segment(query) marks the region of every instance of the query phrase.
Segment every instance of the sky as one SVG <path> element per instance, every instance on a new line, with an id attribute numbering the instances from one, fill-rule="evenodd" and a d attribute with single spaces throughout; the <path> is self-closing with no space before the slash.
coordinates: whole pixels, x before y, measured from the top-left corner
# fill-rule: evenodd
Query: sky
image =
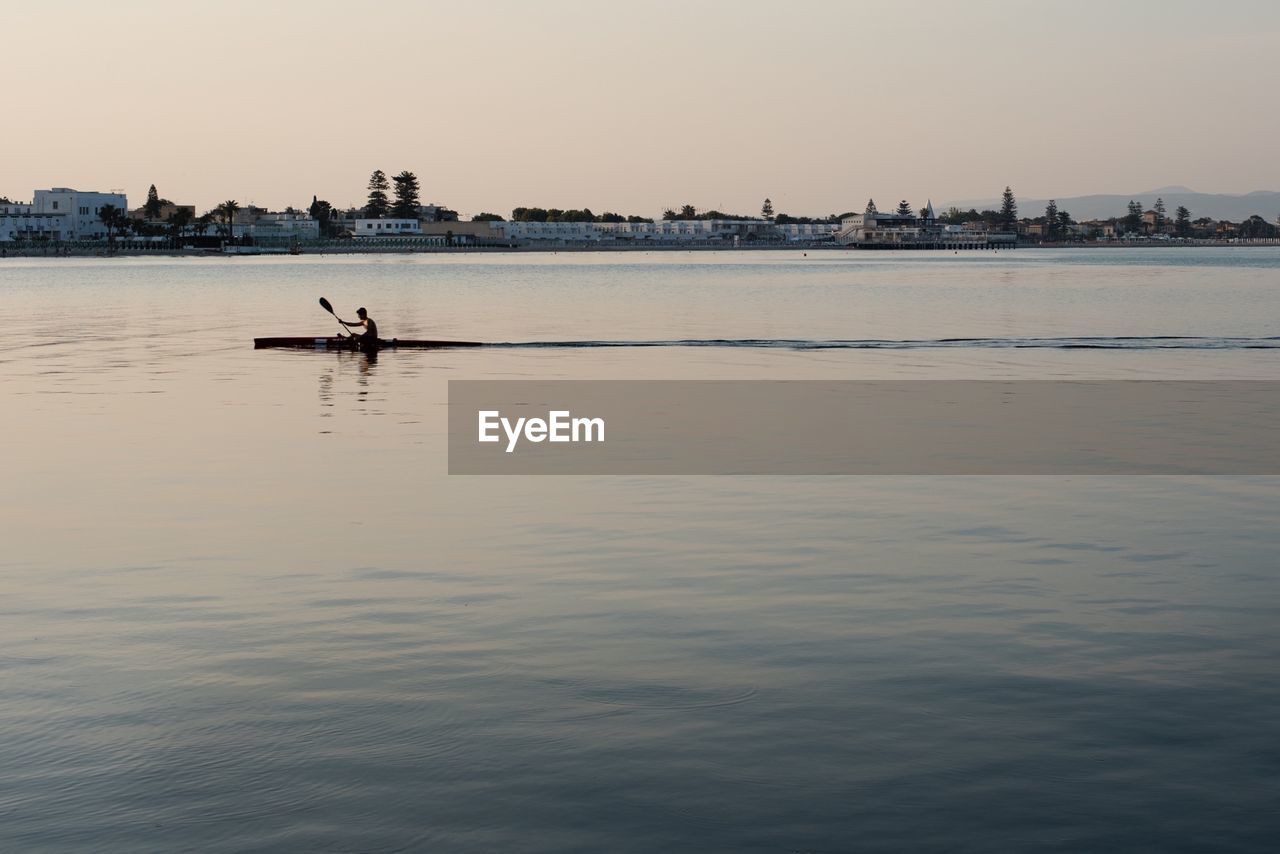
<path id="1" fill-rule="evenodd" d="M 778 213 L 821 215 L 909 201 L 996 198 L 1007 184 L 1029 199 L 1133 191 L 1178 184 L 1209 193 L 1280 189 L 1280 110 L 1273 109 L 1280 76 L 1280 2 L 1245 0 L 1221 15 L 1202 2 L 1020 4 L 982 1 L 910 3 L 645 0 L 640 3 L 486 0 L 482 3 L 221 0 L 205 4 L 53 0 L 7 7 L 1 37 L 8 83 L 0 89 L 0 196 L 29 201 L 34 188 L 122 189 L 138 205 L 153 182 L 162 196 L 206 210 L 226 199 L 275 209 L 309 205 L 313 194 L 342 206 L 362 203 L 371 171 L 414 171 L 422 183 L 422 198 L 470 214 L 530 205 L 652 215 L 685 204 L 755 215 L 767 196 Z"/>

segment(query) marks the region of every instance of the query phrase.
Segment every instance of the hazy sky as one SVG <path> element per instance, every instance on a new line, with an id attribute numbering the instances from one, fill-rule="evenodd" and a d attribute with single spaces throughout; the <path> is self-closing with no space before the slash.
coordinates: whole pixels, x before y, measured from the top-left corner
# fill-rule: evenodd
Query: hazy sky
<path id="1" fill-rule="evenodd" d="M 417 172 L 424 198 L 470 213 L 534 205 L 653 215 L 683 203 L 753 214 L 768 195 L 779 212 L 814 215 L 909 200 L 996 197 L 1007 183 L 1023 198 L 1135 191 L 1176 183 L 1211 193 L 1279 188 L 1280 2 L 1236 2 L 1221 14 L 1203 2 L 1016 4 L 1012 3 L 696 2 L 397 2 L 220 0 L 204 4 L 51 2 L 6 5 L 0 30 L 7 81 L 0 89 L 0 194 L 26 201 L 36 187 L 120 188 L 139 204 L 153 181 L 163 196 L 206 209 L 227 198 L 274 208 L 308 204 L 313 193 L 341 205 L 361 203 L 371 170 Z"/>

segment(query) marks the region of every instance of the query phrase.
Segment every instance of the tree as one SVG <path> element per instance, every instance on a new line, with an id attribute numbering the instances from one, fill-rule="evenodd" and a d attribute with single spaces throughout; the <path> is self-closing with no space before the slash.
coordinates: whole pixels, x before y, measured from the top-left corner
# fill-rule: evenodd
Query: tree
<path id="1" fill-rule="evenodd" d="M 1066 210 L 1059 210 L 1057 213 L 1057 221 L 1060 231 L 1065 234 L 1068 226 L 1075 222 Z"/>
<path id="2" fill-rule="evenodd" d="M 1156 233 L 1163 233 L 1167 222 L 1166 211 L 1166 207 L 1162 197 L 1158 197 L 1153 209 L 1155 215 L 1154 220 L 1154 228 Z"/>
<path id="3" fill-rule="evenodd" d="M 397 218 L 416 219 L 418 215 L 420 184 L 415 174 L 408 171 L 403 171 L 393 178 L 395 186 L 395 201 L 391 209 L 392 215 Z"/>
<path id="4" fill-rule="evenodd" d="M 387 194 L 390 185 L 385 174 L 382 170 L 375 170 L 371 175 L 368 186 L 369 193 L 364 211 L 367 218 L 385 218 L 389 210 L 389 204 Z"/>
<path id="5" fill-rule="evenodd" d="M 869 215 L 878 213 L 876 206 L 873 199 L 869 199 L 864 211 L 864 215 Z"/>
<path id="6" fill-rule="evenodd" d="M 771 221 L 774 219 L 774 209 L 770 199 L 766 198 L 763 203 L 761 210 L 761 214 L 764 219 Z"/>
<path id="7" fill-rule="evenodd" d="M 999 213 L 1001 227 L 1007 231 L 1013 229 L 1016 222 L 1018 213 L 1016 201 L 1014 194 L 1008 185 L 1003 192 L 1001 207 Z"/>
<path id="8" fill-rule="evenodd" d="M 228 243 L 234 243 L 234 216 L 241 208 L 239 204 L 234 200 L 227 200 L 222 203 L 215 209 L 218 214 L 222 216 L 227 228 Z"/>
<path id="9" fill-rule="evenodd" d="M 906 200 L 901 200 L 898 205 L 896 213 L 900 216 L 911 216 L 913 212 L 911 204 Z"/>
<path id="10" fill-rule="evenodd" d="M 111 204 L 106 204 L 101 206 L 98 212 L 98 218 L 103 223 L 107 230 L 107 239 L 109 248 L 113 247 L 114 235 L 114 231 L 119 223 L 121 211 L 115 206 Z"/>
<path id="11" fill-rule="evenodd" d="M 1238 229 L 1240 236 L 1246 238 L 1274 238 L 1277 233 L 1277 226 L 1271 224 L 1258 214 L 1254 214 L 1242 221 Z"/>
<path id="12" fill-rule="evenodd" d="M 1045 210 L 1046 235 L 1052 240 L 1056 234 L 1058 226 L 1058 209 L 1056 204 L 1056 200 L 1050 199 Z"/>
<path id="13" fill-rule="evenodd" d="M 1190 230 L 1191 223 L 1190 212 L 1185 206 L 1179 206 L 1175 212 L 1174 230 L 1177 235 L 1185 238 Z"/>
<path id="14" fill-rule="evenodd" d="M 336 229 L 333 222 L 334 214 L 333 206 L 326 200 L 320 200 L 314 195 L 313 200 L 308 212 L 310 216 L 317 221 L 320 234 L 325 237 L 332 237 Z"/>
<path id="15" fill-rule="evenodd" d="M 147 194 L 147 198 L 143 207 L 146 218 L 153 220 L 159 217 L 163 204 L 158 195 L 155 184 L 151 184 Z"/>
<path id="16" fill-rule="evenodd" d="M 502 222 L 506 220 L 500 215 L 486 212 L 482 212 L 473 216 L 471 221 L 476 222 Z"/>
<path id="17" fill-rule="evenodd" d="M 1141 202 L 1130 200 L 1127 207 L 1127 214 L 1122 220 L 1127 232 L 1138 232 L 1141 228 L 1143 211 Z"/>
<path id="18" fill-rule="evenodd" d="M 171 234 L 173 241 L 173 245 L 175 249 L 181 245 L 183 233 L 192 220 L 192 212 L 189 208 L 183 207 L 178 207 L 175 212 L 170 214 L 167 220 L 170 224 Z"/>
<path id="19" fill-rule="evenodd" d="M 678 219 L 686 220 L 692 220 L 696 218 L 697 214 L 696 208 L 692 205 L 686 204 L 681 207 Z"/>

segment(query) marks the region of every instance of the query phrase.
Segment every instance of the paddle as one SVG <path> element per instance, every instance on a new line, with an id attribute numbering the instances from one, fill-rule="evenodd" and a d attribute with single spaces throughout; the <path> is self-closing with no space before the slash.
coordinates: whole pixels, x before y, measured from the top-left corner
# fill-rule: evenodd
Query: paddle
<path id="1" fill-rule="evenodd" d="M 328 300 L 324 297 L 319 297 L 319 304 L 328 312 L 335 317 L 335 319 L 341 324 L 340 320 L 336 317 L 336 313 Z M 344 327 L 343 326 L 345 332 L 345 325 Z"/>

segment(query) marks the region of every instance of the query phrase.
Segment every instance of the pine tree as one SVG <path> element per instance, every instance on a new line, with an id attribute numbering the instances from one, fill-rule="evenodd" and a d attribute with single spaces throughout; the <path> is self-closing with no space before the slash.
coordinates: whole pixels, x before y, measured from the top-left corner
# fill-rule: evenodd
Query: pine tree
<path id="1" fill-rule="evenodd" d="M 761 210 L 761 213 L 764 219 L 771 221 L 774 219 L 774 209 L 770 199 L 766 198 L 763 203 Z"/>
<path id="2" fill-rule="evenodd" d="M 1058 225 L 1058 209 L 1056 204 L 1056 200 L 1050 199 L 1045 210 L 1045 215 L 1047 236 L 1051 239 L 1055 236 Z"/>
<path id="3" fill-rule="evenodd" d="M 1141 202 L 1130 200 L 1127 207 L 1127 214 L 1123 219 L 1127 232 L 1137 232 L 1141 229 L 1143 211 Z"/>
<path id="4" fill-rule="evenodd" d="M 153 183 L 148 190 L 146 201 L 144 205 L 144 213 L 147 219 L 151 220 L 158 219 L 163 204 L 158 195 L 156 187 Z"/>
<path id="5" fill-rule="evenodd" d="M 417 219 L 419 211 L 419 182 L 414 172 L 404 171 L 393 178 L 395 186 L 395 201 L 391 209 L 392 216 L 398 218 Z"/>
<path id="6" fill-rule="evenodd" d="M 1155 216 L 1154 226 L 1156 233 L 1163 233 L 1165 229 L 1167 219 L 1166 214 L 1166 207 L 1162 197 L 1158 197 L 1153 209 Z"/>
<path id="7" fill-rule="evenodd" d="M 382 170 L 375 170 L 372 174 L 368 185 L 369 193 L 367 202 L 364 211 L 367 218 L 385 218 L 389 210 L 387 192 L 389 184 L 385 174 Z"/>
<path id="8" fill-rule="evenodd" d="M 873 199 L 869 199 L 863 215 L 868 215 L 878 213 L 876 206 Z"/>
<path id="9" fill-rule="evenodd" d="M 1190 230 L 1191 219 L 1189 210 L 1184 206 L 1179 206 L 1175 212 L 1175 231 L 1178 236 L 1185 237 Z"/>
<path id="10" fill-rule="evenodd" d="M 1017 206 L 1015 197 L 1010 187 L 1006 186 L 1002 198 L 1001 208 L 999 214 L 1002 228 L 1007 231 L 1013 229 L 1017 219 Z"/>

